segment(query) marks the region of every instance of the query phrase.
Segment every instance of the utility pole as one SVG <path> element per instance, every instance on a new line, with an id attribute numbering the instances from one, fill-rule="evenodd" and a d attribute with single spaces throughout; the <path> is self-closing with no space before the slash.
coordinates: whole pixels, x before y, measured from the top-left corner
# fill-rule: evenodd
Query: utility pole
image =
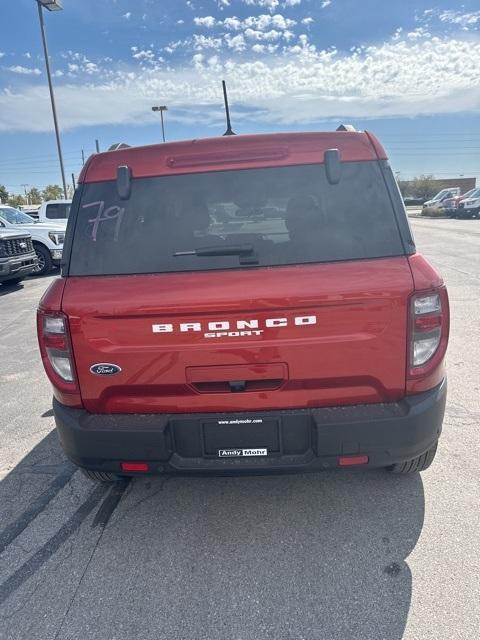
<path id="1" fill-rule="evenodd" d="M 85 163 L 85 159 L 84 150 L 82 147 L 81 151 L 82 161 L 82 167 Z"/>
<path id="2" fill-rule="evenodd" d="M 37 5 L 42 39 L 47 75 L 55 132 L 57 148 L 61 173 L 64 195 L 67 200 L 67 189 L 65 177 L 64 164 L 59 129 L 55 101 L 52 81 L 50 67 L 43 13 L 43 6 L 50 11 L 57 11 L 63 9 L 61 2 L 58 0 L 37 0 Z"/>
<path id="3" fill-rule="evenodd" d="M 98 154 L 100 151 L 99 142 L 97 138 L 95 141 L 96 151 Z"/>

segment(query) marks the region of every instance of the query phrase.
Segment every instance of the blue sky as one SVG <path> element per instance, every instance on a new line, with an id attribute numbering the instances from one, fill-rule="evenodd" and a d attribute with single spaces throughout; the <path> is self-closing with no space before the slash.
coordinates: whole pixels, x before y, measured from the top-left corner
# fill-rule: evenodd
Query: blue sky
<path id="1" fill-rule="evenodd" d="M 333 130 L 341 121 L 374 131 L 387 147 L 393 167 L 404 178 L 423 172 L 445 176 L 480 175 L 480 13 L 478 1 L 392 0 L 381 3 L 376 0 L 71 0 L 64 0 L 64 11 L 45 14 L 67 173 L 79 173 L 82 147 L 88 157 L 98 138 L 102 149 L 119 140 L 132 144 L 149 144 L 161 140 L 159 116 L 150 111 L 153 104 L 167 104 L 166 133 L 168 140 L 219 135 L 224 129 L 220 79 L 227 79 L 234 129 L 238 133 L 295 130 Z M 2 5 L 2 34 L 0 41 L 0 182 L 13 192 L 22 192 L 22 184 L 41 187 L 60 182 L 35 0 L 19 0 Z"/>

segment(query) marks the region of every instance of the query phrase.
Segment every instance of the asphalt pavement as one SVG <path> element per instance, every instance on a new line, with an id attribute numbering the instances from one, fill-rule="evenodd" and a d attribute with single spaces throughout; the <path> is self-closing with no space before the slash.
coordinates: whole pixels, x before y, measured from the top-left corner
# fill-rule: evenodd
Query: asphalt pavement
<path id="1" fill-rule="evenodd" d="M 479 431 L 480 421 L 480 221 L 411 219 L 419 249 L 441 270 L 449 288 L 452 311 L 451 339 L 448 356 L 449 396 L 443 435 L 435 463 L 425 474 L 404 477 L 392 476 L 380 470 L 328 472 L 312 475 L 238 478 L 144 478 L 105 489 L 88 481 L 64 458 L 53 427 L 50 388 L 40 363 L 35 336 L 35 306 L 51 278 L 30 279 L 14 290 L 0 288 L 0 636 L 1 640 L 117 640 L 136 637 L 145 640 L 304 640 L 473 640 L 479 637 L 480 621 Z"/>

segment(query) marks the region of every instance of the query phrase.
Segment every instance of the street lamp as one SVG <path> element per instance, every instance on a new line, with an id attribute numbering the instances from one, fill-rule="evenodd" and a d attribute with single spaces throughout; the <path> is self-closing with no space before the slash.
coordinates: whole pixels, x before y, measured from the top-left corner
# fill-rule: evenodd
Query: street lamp
<path id="1" fill-rule="evenodd" d="M 63 9 L 62 2 L 61 0 L 37 0 L 40 27 L 43 45 L 46 68 L 49 88 L 52 112 L 53 116 L 56 139 L 58 153 L 65 199 L 67 199 L 67 190 L 61 144 L 54 96 L 47 45 L 44 21 L 43 16 L 43 8 L 44 8 L 50 11 L 59 11 Z"/>
<path id="2" fill-rule="evenodd" d="M 163 112 L 168 110 L 166 105 L 162 105 L 160 106 L 154 106 L 152 107 L 152 111 L 156 112 L 160 112 L 161 117 L 162 133 L 163 142 L 165 142 L 164 121 Z"/>

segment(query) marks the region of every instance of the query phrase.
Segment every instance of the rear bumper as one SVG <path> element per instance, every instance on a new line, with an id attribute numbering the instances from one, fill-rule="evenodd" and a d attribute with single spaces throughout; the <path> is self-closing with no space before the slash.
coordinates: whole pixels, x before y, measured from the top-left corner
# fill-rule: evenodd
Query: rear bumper
<path id="1" fill-rule="evenodd" d="M 120 461 L 148 462 L 150 474 L 181 474 L 200 473 L 226 475 L 242 473 L 301 472 L 339 467 L 339 456 L 366 455 L 369 459 L 367 466 L 382 467 L 413 458 L 427 451 L 437 440 L 441 432 L 446 399 L 446 379 L 437 388 L 424 393 L 407 397 L 396 403 L 391 403 L 241 414 L 172 414 L 168 415 L 90 414 L 83 410 L 66 407 L 54 399 L 53 404 L 56 425 L 65 454 L 76 464 L 89 469 L 121 473 Z M 269 455 L 258 457 L 219 458 L 217 447 L 269 447 Z M 226 419 L 230 424 L 220 426 Z"/>

